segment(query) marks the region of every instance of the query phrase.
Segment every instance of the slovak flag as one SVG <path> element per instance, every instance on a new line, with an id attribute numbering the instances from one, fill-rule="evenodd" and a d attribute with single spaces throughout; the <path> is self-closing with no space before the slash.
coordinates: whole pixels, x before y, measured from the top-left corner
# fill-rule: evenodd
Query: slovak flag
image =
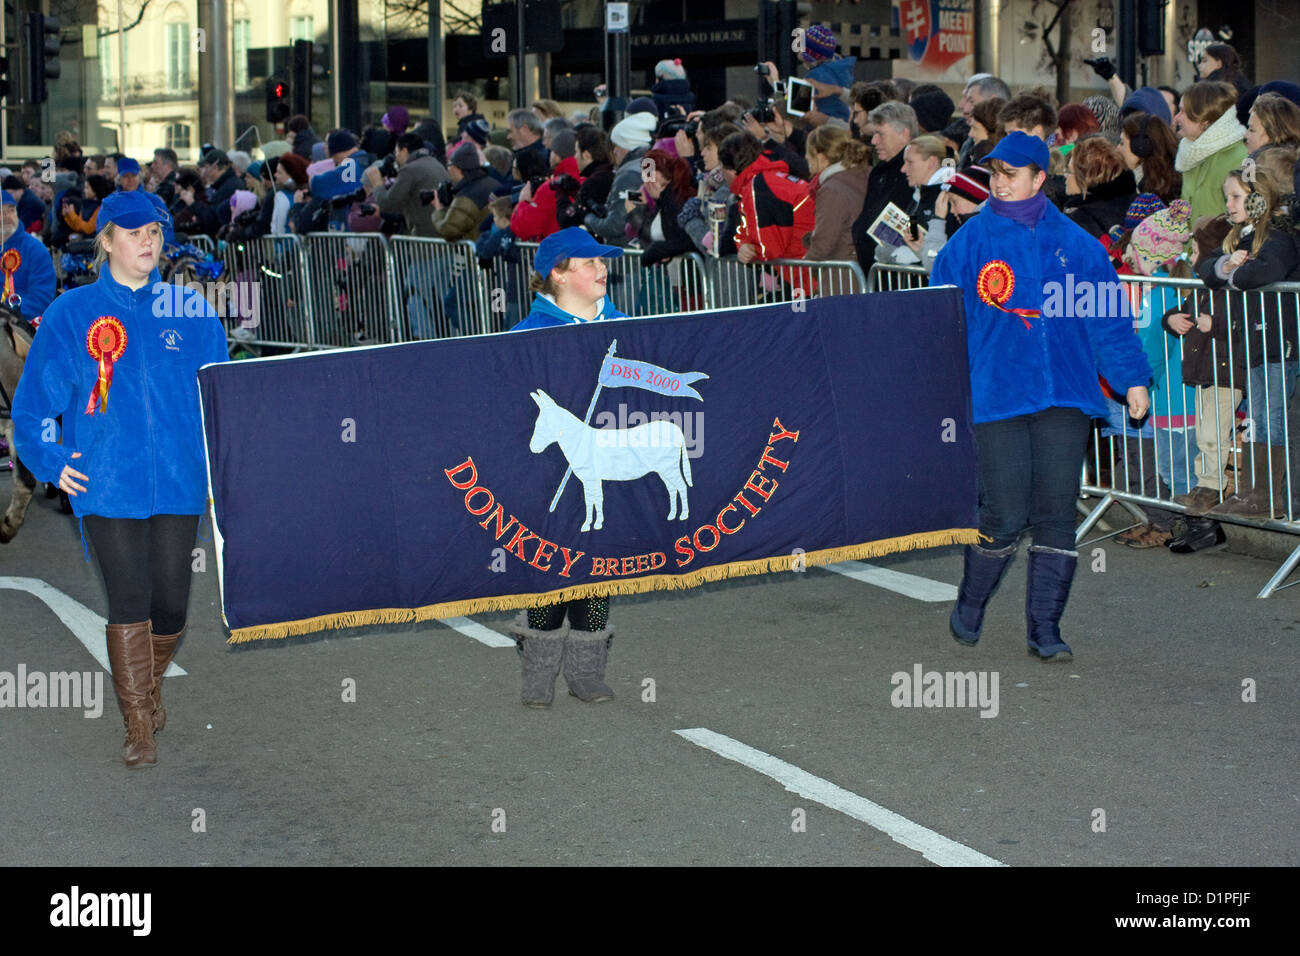
<path id="1" fill-rule="evenodd" d="M 899 28 L 907 43 L 910 59 L 920 60 L 924 53 L 931 34 L 929 0 L 899 0 L 897 8 L 899 20 Z"/>

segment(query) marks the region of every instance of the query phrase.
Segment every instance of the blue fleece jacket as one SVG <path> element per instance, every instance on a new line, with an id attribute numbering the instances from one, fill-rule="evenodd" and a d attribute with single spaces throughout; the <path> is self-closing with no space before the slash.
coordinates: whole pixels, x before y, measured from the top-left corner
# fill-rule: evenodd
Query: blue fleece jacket
<path id="1" fill-rule="evenodd" d="M 39 317 L 54 299 L 56 288 L 56 276 L 51 257 L 41 241 L 34 236 L 19 229 L 5 242 L 0 253 L 15 248 L 22 259 L 14 275 L 14 290 L 23 299 L 18 310 L 28 320 Z"/>
<path id="2" fill-rule="evenodd" d="M 580 318 L 561 309 L 552 298 L 542 293 L 536 293 L 529 314 L 510 331 L 515 331 L 574 324 L 583 324 L 588 322 L 629 317 L 612 305 L 607 298 L 602 298 L 598 314 L 595 319 L 588 320 Z"/>
<path id="3" fill-rule="evenodd" d="M 1117 314 L 1099 318 L 1085 313 L 1100 311 L 1120 313 L 1119 308 L 1097 309 L 1095 303 L 1108 299 L 1119 281 L 1102 245 L 1048 202 L 1041 217 L 1031 228 L 986 208 L 969 220 L 949 240 L 934 263 L 930 285 L 953 285 L 963 290 L 974 418 L 976 424 L 1015 417 L 1054 407 L 1077 407 L 1098 418 L 1108 413 L 1098 381 L 1098 372 L 1122 395 L 1129 387 L 1149 385 L 1151 370 L 1130 317 Z M 1061 315 L 1030 317 L 1028 329 L 1020 317 L 982 303 L 977 291 L 977 277 L 983 265 L 1001 259 L 1014 271 L 1014 290 L 1005 307 L 1043 310 L 1047 299 L 1057 292 Z M 1092 290 L 1092 308 L 1078 298 L 1084 289 Z M 1073 298 L 1060 294 L 1071 289 Z"/>
<path id="4" fill-rule="evenodd" d="M 34 340 L 14 400 L 15 443 L 20 457 L 38 479 L 56 483 L 66 463 L 87 476 L 86 491 L 70 498 L 75 514 L 120 518 L 145 518 L 155 514 L 202 514 L 207 505 L 207 480 L 196 375 L 201 365 L 227 360 L 226 335 L 213 310 L 198 291 L 163 283 L 156 269 L 145 286 L 134 291 L 116 282 L 105 264 L 97 282 L 65 292 L 48 308 Z M 85 411 L 98 377 L 98 363 L 87 350 L 87 330 L 101 316 L 116 316 L 126 331 L 125 349 L 114 365 L 106 410 Z M 62 443 L 54 421 L 62 415 Z"/>

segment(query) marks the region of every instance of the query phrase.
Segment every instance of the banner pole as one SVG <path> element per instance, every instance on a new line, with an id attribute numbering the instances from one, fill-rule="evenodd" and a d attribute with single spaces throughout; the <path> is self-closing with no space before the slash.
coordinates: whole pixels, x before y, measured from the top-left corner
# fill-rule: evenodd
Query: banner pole
<path id="1" fill-rule="evenodd" d="M 571 463 L 567 468 L 548 509 L 548 513 L 554 513 L 563 491 L 572 472 Z M 602 388 L 598 374 L 598 383 L 591 399 L 583 421 L 584 426 L 589 424 L 598 396 Z M 601 366 L 602 371 L 606 361 L 614 356 L 617 340 L 613 339 Z"/>

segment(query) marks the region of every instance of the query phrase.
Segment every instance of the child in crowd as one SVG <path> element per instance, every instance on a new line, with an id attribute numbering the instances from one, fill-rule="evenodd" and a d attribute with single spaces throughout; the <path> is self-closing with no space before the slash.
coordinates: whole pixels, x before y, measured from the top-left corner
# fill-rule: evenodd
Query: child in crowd
<path id="1" fill-rule="evenodd" d="M 1222 254 L 1203 259 L 1196 270 L 1209 289 L 1229 288 L 1229 308 L 1244 316 L 1244 352 L 1233 365 L 1249 368 L 1246 377 L 1247 453 L 1238 465 L 1236 493 L 1208 511 L 1212 515 L 1282 516 L 1290 496 L 1285 492 L 1285 408 L 1295 387 L 1298 367 L 1297 312 L 1293 294 L 1242 294 L 1274 283 L 1300 278 L 1300 253 L 1294 236 L 1281 222 L 1279 211 L 1292 182 L 1280 182 L 1266 166 L 1249 161 L 1228 175 L 1223 186 L 1231 229 L 1223 243 Z"/>
<path id="2" fill-rule="evenodd" d="M 488 206 L 492 220 L 492 227 L 476 239 L 476 254 L 482 267 L 491 271 L 492 296 L 497 296 L 500 290 L 505 297 L 503 329 L 511 328 L 519 321 L 521 314 L 518 291 L 520 278 L 521 258 L 515 243 L 516 238 L 511 230 L 511 219 L 513 204 L 510 198 L 503 196 L 492 201 Z M 501 313 L 493 301 L 493 315 Z"/>

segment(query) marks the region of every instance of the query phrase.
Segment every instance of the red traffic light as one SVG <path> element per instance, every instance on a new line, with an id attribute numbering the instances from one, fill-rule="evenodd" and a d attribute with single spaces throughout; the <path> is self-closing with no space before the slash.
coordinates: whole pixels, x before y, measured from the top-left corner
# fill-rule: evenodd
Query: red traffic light
<path id="1" fill-rule="evenodd" d="M 284 97 L 284 85 L 281 83 L 275 83 L 273 89 L 273 95 L 278 99 Z"/>

